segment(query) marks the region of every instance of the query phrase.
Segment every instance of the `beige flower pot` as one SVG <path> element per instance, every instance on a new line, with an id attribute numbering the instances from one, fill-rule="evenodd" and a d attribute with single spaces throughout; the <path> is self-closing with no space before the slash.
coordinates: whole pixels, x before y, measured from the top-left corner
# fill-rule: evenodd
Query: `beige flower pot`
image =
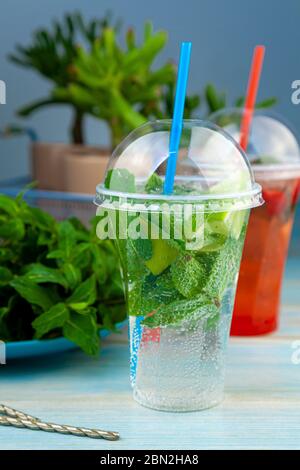
<path id="1" fill-rule="evenodd" d="M 32 167 L 32 179 L 37 181 L 38 187 L 40 189 L 62 191 L 64 190 L 63 158 L 65 154 L 71 151 L 72 146 L 64 143 L 54 143 L 34 142 L 32 145 L 32 159 L 31 163 Z"/>
<path id="2" fill-rule="evenodd" d="M 80 193 L 95 194 L 96 187 L 103 179 L 110 155 L 109 151 L 104 149 L 98 149 L 93 152 L 87 151 L 85 155 L 72 152 L 64 158 L 65 191 Z"/>
<path id="3" fill-rule="evenodd" d="M 36 142 L 32 144 L 32 178 L 38 182 L 38 188 L 47 190 L 76 192 L 93 194 L 95 191 L 95 185 L 100 182 L 103 177 L 109 158 L 109 151 L 96 147 L 80 145 L 73 145 L 61 143 L 50 143 Z"/>

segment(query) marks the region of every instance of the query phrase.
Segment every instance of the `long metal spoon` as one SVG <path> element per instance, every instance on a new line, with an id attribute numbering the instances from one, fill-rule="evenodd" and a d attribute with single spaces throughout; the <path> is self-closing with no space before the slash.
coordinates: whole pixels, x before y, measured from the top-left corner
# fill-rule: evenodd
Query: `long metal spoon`
<path id="1" fill-rule="evenodd" d="M 0 425 L 11 426 L 19 428 L 27 428 L 33 430 L 41 430 L 47 432 L 54 432 L 62 434 L 68 434 L 82 437 L 101 438 L 108 440 L 118 440 L 120 437 L 119 433 L 115 432 L 96 429 L 92 429 L 52 423 L 43 422 L 36 418 L 14 409 L 0 404 L 0 413 L 3 413 L 0 417 Z"/>

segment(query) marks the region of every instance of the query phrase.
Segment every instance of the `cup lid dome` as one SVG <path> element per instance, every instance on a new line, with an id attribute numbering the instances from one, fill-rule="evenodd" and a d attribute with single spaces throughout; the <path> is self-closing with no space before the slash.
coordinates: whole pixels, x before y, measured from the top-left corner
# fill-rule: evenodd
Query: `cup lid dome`
<path id="1" fill-rule="evenodd" d="M 229 208 L 236 209 L 250 208 L 261 204 L 261 188 L 255 182 L 252 170 L 245 154 L 231 136 L 219 127 L 212 123 L 198 120 L 184 120 L 183 125 L 179 150 L 173 191 L 172 195 L 165 195 L 163 189 L 169 153 L 169 140 L 172 121 L 168 120 L 147 122 L 129 134 L 116 148 L 111 156 L 103 183 L 97 186 L 96 203 L 103 205 L 113 198 L 128 198 L 135 203 L 142 202 L 154 202 L 158 204 L 164 201 L 176 203 L 196 202 L 205 206 L 205 210 L 223 211 Z"/>
<path id="2" fill-rule="evenodd" d="M 247 151 L 247 155 L 252 166 L 255 176 L 260 176 L 264 173 L 266 177 L 270 178 L 295 177 L 300 176 L 300 150 L 297 138 L 290 125 L 282 118 L 277 114 L 259 110 L 256 110 L 253 116 L 249 138 Z M 238 142 L 240 138 L 240 132 L 242 117 L 244 112 L 242 108 L 225 108 L 209 116 L 211 121 L 220 126 L 234 138 Z"/>

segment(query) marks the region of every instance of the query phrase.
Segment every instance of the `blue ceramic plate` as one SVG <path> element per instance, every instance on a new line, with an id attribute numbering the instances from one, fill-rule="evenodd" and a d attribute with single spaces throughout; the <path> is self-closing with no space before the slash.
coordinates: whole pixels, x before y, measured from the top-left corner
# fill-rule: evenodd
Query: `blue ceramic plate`
<path id="1" fill-rule="evenodd" d="M 32 357 L 36 357 L 50 354 L 59 353 L 76 349 L 79 348 L 74 343 L 64 338 L 55 338 L 57 339 L 41 340 L 32 340 L 16 342 L 12 342 L 6 343 L 6 360 L 18 359 Z M 102 330 L 99 337 L 104 338 L 110 335 L 112 333 L 107 330 Z M 120 329 L 126 325 L 128 321 L 124 321 L 116 325 L 117 328 Z"/>

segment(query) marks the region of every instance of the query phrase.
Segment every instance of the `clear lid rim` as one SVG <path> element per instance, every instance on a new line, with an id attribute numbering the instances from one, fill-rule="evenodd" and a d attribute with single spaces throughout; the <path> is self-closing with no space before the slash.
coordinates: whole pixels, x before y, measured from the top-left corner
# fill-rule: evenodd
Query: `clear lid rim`
<path id="1" fill-rule="evenodd" d="M 262 188 L 260 184 L 256 183 L 255 182 L 251 190 L 238 192 L 227 194 L 213 194 L 185 195 L 173 195 L 155 194 L 133 193 L 128 193 L 111 190 L 104 187 L 103 182 L 96 186 L 96 197 L 101 194 L 105 196 L 110 197 L 126 198 L 139 201 L 139 200 L 148 201 L 158 201 L 179 202 L 177 203 L 196 201 L 194 202 L 200 201 L 205 202 L 203 201 L 216 200 L 241 198 L 253 198 L 257 197 L 258 201 L 262 194 Z"/>
<path id="2" fill-rule="evenodd" d="M 299 163 L 295 162 L 296 163 L 281 163 L 259 164 L 251 164 L 252 169 L 254 173 L 265 172 L 281 172 L 279 171 L 290 172 L 295 171 L 300 173 L 300 161 Z M 278 178 L 282 177 L 278 174 Z"/>

